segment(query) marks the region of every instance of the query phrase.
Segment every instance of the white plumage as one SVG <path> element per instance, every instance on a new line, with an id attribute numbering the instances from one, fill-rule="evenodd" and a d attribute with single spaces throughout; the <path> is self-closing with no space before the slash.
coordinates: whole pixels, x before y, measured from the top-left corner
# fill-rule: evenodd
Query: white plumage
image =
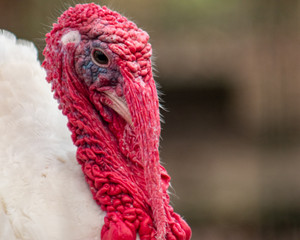
<path id="1" fill-rule="evenodd" d="M 105 213 L 101 211 L 99 206 L 95 203 L 79 166 L 76 161 L 75 150 L 70 138 L 70 133 L 66 126 L 67 120 L 57 108 L 57 104 L 52 95 L 49 84 L 45 81 L 45 71 L 41 68 L 40 63 L 37 59 L 37 51 L 33 44 L 29 42 L 16 40 L 15 36 L 8 32 L 0 31 L 0 240 L 24 239 L 33 240 L 92 240 L 100 238 L 100 231 Z"/>

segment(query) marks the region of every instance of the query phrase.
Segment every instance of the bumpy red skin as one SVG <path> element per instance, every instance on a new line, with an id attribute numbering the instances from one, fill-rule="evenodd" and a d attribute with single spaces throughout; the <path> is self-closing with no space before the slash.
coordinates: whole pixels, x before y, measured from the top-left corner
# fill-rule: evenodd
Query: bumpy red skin
<path id="1" fill-rule="evenodd" d="M 101 233 L 101 240 L 135 240 L 137 232 L 142 240 L 150 239 L 187 240 L 191 238 L 191 230 L 184 220 L 174 212 L 169 203 L 169 197 L 167 191 L 170 179 L 165 169 L 160 165 L 158 152 L 160 131 L 159 104 L 151 67 L 151 46 L 148 42 L 149 36 L 134 24 L 121 15 L 106 8 L 93 4 L 83 4 L 67 10 L 58 20 L 57 24 L 53 24 L 53 30 L 45 36 L 47 44 L 44 51 L 45 59 L 43 65 L 47 72 L 47 81 L 52 83 L 55 98 L 59 101 L 59 107 L 68 118 L 68 126 L 72 133 L 72 139 L 77 148 L 77 159 L 81 166 L 95 200 L 107 214 Z M 106 101 L 101 93 L 101 89 L 104 85 L 104 76 L 113 78 L 116 83 L 110 87 L 126 100 L 132 119 L 132 127 L 115 112 L 102 103 Z M 95 44 L 110 54 L 112 63 L 108 72 L 94 67 L 89 68 L 89 56 L 91 49 Z M 61 39 L 63 35 L 76 29 L 81 35 L 80 43 L 73 42 L 62 44 Z"/>

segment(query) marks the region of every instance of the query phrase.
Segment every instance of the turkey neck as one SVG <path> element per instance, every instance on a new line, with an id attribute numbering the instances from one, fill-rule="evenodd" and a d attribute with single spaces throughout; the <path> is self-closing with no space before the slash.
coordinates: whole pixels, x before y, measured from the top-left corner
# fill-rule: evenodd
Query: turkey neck
<path id="1" fill-rule="evenodd" d="M 152 187 L 159 189 L 159 183 L 160 175 L 156 176 L 158 180 L 154 178 L 149 179 L 145 178 L 145 170 L 153 171 L 154 170 L 159 172 L 158 136 L 153 138 L 153 131 L 149 132 L 145 127 L 141 127 L 141 121 L 150 120 L 149 117 L 138 116 L 133 126 L 129 126 L 126 122 L 114 113 L 110 123 L 104 121 L 99 112 L 99 108 L 106 107 L 101 105 L 96 108 L 92 103 L 91 99 L 97 97 L 97 92 L 89 92 L 78 79 L 74 73 L 74 59 L 66 57 L 73 55 L 72 48 L 68 48 L 68 53 L 63 57 L 61 86 L 60 91 L 55 91 L 59 96 L 60 107 L 65 115 L 68 117 L 68 126 L 72 133 L 72 139 L 77 148 L 77 160 L 81 164 L 86 180 L 90 187 L 92 193 L 95 200 L 107 214 L 105 224 L 102 230 L 102 239 L 119 239 L 111 234 L 111 222 L 117 222 L 118 228 L 129 228 L 133 237 L 138 230 L 141 236 L 149 235 L 153 240 L 156 233 L 154 224 L 152 220 L 155 212 L 152 213 L 151 204 L 152 206 L 151 196 L 155 196 L 147 186 L 147 181 L 157 185 Z M 155 169 L 146 169 L 152 167 L 147 165 L 150 155 L 152 156 L 152 161 L 158 165 Z M 141 109 L 129 109 L 133 112 Z M 125 99 L 131 101 L 135 101 L 132 99 Z M 130 237 L 127 239 L 136 239 Z M 151 100 L 146 98 L 145 101 Z M 160 127 L 156 130 L 160 131 Z M 153 124 L 153 121 L 148 123 Z"/>
<path id="2" fill-rule="evenodd" d="M 69 94 L 63 96 L 70 96 L 63 108 L 63 112 L 68 118 L 68 126 L 72 133 L 72 139 L 77 148 L 77 161 L 81 164 L 87 180 L 94 195 L 98 193 L 99 185 L 95 188 L 95 179 L 93 175 L 96 170 L 104 176 L 108 176 L 110 182 L 119 185 L 127 189 L 126 192 L 133 196 L 137 196 L 137 200 L 142 206 L 146 204 L 142 199 L 147 199 L 142 188 L 144 184 L 143 178 L 140 173 L 142 166 L 135 161 L 131 161 L 130 156 L 126 156 L 125 147 L 121 152 L 120 145 L 125 146 L 130 149 L 126 140 L 130 137 L 132 142 L 135 142 L 131 128 L 125 124 L 127 123 L 113 112 L 113 118 L 117 120 L 110 123 L 105 122 L 101 116 L 98 109 L 93 105 L 90 99 L 96 97 L 97 92 L 88 92 L 78 79 L 74 73 L 74 60 L 65 57 L 64 61 L 65 71 L 65 81 L 61 81 L 67 85 L 61 89 L 68 89 Z M 100 107 L 107 108 L 99 103 Z M 89 168 L 92 166 L 91 171 Z"/>
<path id="3" fill-rule="evenodd" d="M 93 4 L 78 5 L 66 11 L 54 26 L 52 31 L 47 36 L 47 45 L 44 51 L 45 59 L 43 65 L 47 71 L 47 80 L 52 83 L 55 98 L 59 101 L 59 107 L 68 118 L 68 126 L 72 133 L 72 139 L 77 148 L 77 159 L 82 168 L 86 180 L 91 190 L 93 197 L 103 210 L 107 212 L 101 232 L 101 240 L 135 240 L 137 231 L 141 240 L 161 240 L 190 239 L 191 232 L 188 226 L 173 210 L 169 203 L 169 197 L 167 193 L 170 178 L 159 162 L 159 145 L 160 127 L 158 98 L 152 74 L 151 61 L 151 46 L 148 42 L 149 36 L 143 31 L 137 28 L 135 24 L 122 17 L 117 13 Z M 101 87 L 92 89 L 88 78 L 82 79 L 85 75 L 75 71 L 75 51 L 79 44 L 86 45 L 90 41 L 95 42 L 95 39 L 107 45 L 113 56 L 121 78 L 123 94 L 132 119 L 129 124 L 117 112 L 101 103 Z M 102 84 L 93 79 L 93 83 Z"/>

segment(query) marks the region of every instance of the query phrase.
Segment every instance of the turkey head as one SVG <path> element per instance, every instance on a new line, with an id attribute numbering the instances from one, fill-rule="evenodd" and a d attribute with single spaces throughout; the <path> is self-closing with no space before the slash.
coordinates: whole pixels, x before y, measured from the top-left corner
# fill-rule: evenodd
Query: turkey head
<path id="1" fill-rule="evenodd" d="M 190 239 L 191 230 L 182 218 L 174 212 L 169 203 L 169 197 L 167 193 L 170 178 L 159 162 L 159 146 L 160 128 L 159 103 L 151 66 L 151 46 L 148 42 L 148 34 L 119 14 L 106 8 L 93 4 L 83 4 L 67 9 L 53 26 L 52 31 L 46 35 L 46 47 L 44 51 L 45 60 L 43 65 L 47 72 L 47 81 L 51 83 L 55 98 L 59 101 L 59 107 L 68 118 L 68 126 L 72 133 L 72 139 L 77 148 L 77 159 L 82 168 L 94 198 L 103 211 L 107 212 L 101 234 L 101 239 L 114 239 L 135 240 L 137 232 L 141 239 Z"/>

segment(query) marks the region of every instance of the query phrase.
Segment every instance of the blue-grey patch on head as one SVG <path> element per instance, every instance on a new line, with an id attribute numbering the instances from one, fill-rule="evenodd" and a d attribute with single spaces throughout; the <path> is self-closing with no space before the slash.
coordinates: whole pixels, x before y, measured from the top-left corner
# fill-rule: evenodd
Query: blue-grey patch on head
<path id="1" fill-rule="evenodd" d="M 92 47 L 94 48 L 107 49 L 108 48 L 107 44 L 104 43 L 99 40 L 96 40 L 92 42 Z"/>
<path id="2" fill-rule="evenodd" d="M 84 78 L 87 84 L 93 83 L 94 82 L 98 80 L 99 74 L 107 74 L 108 72 L 109 71 L 105 68 L 100 67 L 93 63 L 93 60 L 92 62 L 90 58 L 89 60 L 85 61 L 86 62 L 82 65 L 82 69 L 86 70 L 84 72 L 85 78 Z"/>

